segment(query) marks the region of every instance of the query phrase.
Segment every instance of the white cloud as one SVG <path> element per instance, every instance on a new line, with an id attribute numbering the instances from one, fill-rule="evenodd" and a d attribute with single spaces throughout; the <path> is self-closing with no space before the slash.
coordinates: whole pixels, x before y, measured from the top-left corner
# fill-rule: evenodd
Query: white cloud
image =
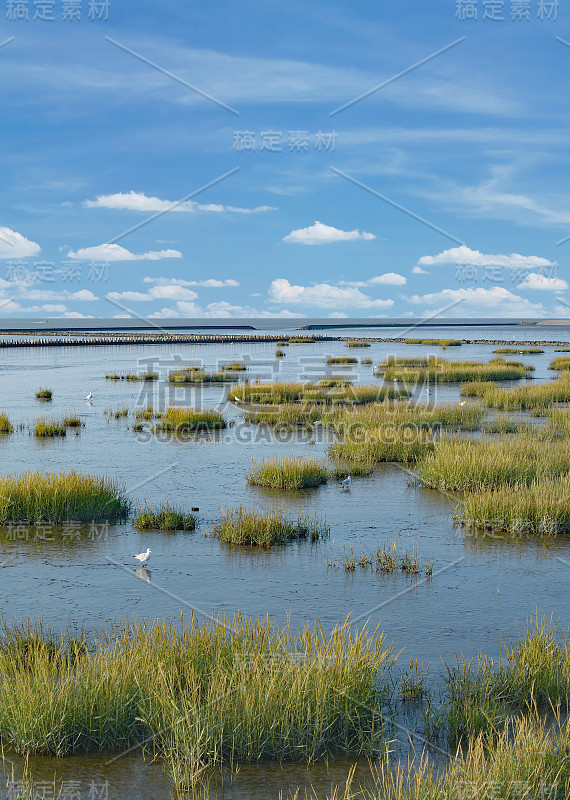
<path id="1" fill-rule="evenodd" d="M 335 311 L 337 312 L 333 312 L 328 315 L 328 318 L 335 319 L 343 319 L 348 317 L 348 316 L 345 312 Z"/>
<path id="2" fill-rule="evenodd" d="M 176 205 L 176 201 L 164 200 L 157 197 L 149 197 L 142 193 L 131 191 L 127 193 L 118 193 L 107 195 L 98 195 L 96 200 L 84 200 L 83 205 L 88 208 L 103 208 L 119 210 L 131 210 L 149 213 L 162 211 L 181 212 L 212 212 L 217 213 L 226 212 L 244 214 L 251 214 L 260 213 L 276 209 L 270 206 L 265 205 L 252 208 L 243 208 L 218 204 L 200 204 L 189 200 Z"/>
<path id="3" fill-rule="evenodd" d="M 201 318 L 241 318 L 245 317 L 256 318 L 302 318 L 302 314 L 285 309 L 279 310 L 260 310 L 254 307 L 233 305 L 223 301 L 212 303 L 203 308 L 192 302 L 181 301 L 176 303 L 176 308 L 169 308 L 165 307 L 149 316 L 151 318 L 180 317 L 178 316 Z"/>
<path id="4" fill-rule="evenodd" d="M 110 261 L 160 260 L 168 258 L 182 258 L 182 253 L 176 250 L 169 249 L 158 251 L 151 251 L 141 254 L 136 254 L 116 244 L 102 244 L 102 245 L 85 248 L 82 248 L 76 251 L 69 251 L 66 257 L 74 259 L 88 259 L 104 261 Z"/>
<path id="5" fill-rule="evenodd" d="M 6 227 L 0 227 L 0 259 L 14 259 L 34 256 L 41 252 L 40 246 L 36 243 L 26 238 L 21 234 Z"/>
<path id="6" fill-rule="evenodd" d="M 312 286 L 292 285 L 287 279 L 281 278 L 273 281 L 270 286 L 269 293 L 269 298 L 272 302 L 305 305 L 322 308 L 341 307 L 364 308 L 387 308 L 394 304 L 393 300 L 372 299 L 363 293 L 357 288 L 351 287 L 343 288 L 324 283 Z"/>
<path id="7" fill-rule="evenodd" d="M 162 277 L 145 277 L 143 280 L 144 283 L 159 284 L 163 284 L 212 288 L 237 287 L 240 285 L 238 281 L 231 279 L 220 280 L 211 278 L 197 281 L 197 280 L 188 281 L 183 279 L 179 279 Z"/>
<path id="8" fill-rule="evenodd" d="M 157 300 L 194 301 L 198 298 L 197 293 L 185 287 L 178 284 L 172 284 L 168 285 L 162 284 L 150 286 L 148 292 L 144 293 L 136 291 L 127 291 L 119 292 L 113 291 L 108 293 L 107 297 L 112 300 L 134 302 L 147 302 Z"/>
<path id="9" fill-rule="evenodd" d="M 442 304 L 441 315 L 455 317 L 459 316 L 464 317 L 474 316 L 479 317 L 544 317 L 545 310 L 541 303 L 536 304 L 511 292 L 503 287 L 494 287 L 490 289 L 478 288 L 444 289 L 437 292 L 403 298 L 413 304 L 426 304 L 430 306 Z M 454 304 L 450 309 L 445 308 Z"/>
<path id="10" fill-rule="evenodd" d="M 516 287 L 519 289 L 545 290 L 558 292 L 568 290 L 568 284 L 566 280 L 556 277 L 547 277 L 539 273 L 529 273 L 521 283 Z"/>
<path id="11" fill-rule="evenodd" d="M 316 221 L 313 225 L 305 228 L 294 230 L 283 238 L 282 242 L 309 245 L 319 245 L 344 241 L 367 240 L 372 240 L 376 238 L 373 234 L 365 232 L 361 232 L 357 229 L 350 231 L 345 231 Z"/>
<path id="12" fill-rule="evenodd" d="M 366 282 L 370 285 L 403 285 L 407 283 L 407 279 L 403 276 L 397 273 L 390 272 L 371 278 Z"/>
<path id="13" fill-rule="evenodd" d="M 485 254 L 462 245 L 444 251 L 435 256 L 423 256 L 418 261 L 419 266 L 432 266 L 454 264 L 462 264 L 485 267 L 533 268 L 544 267 L 553 267 L 555 264 L 547 259 L 536 256 L 525 256 L 515 253 L 508 255 L 495 254 L 495 255 Z"/>
<path id="14" fill-rule="evenodd" d="M 419 266 L 415 265 L 412 270 L 412 274 L 429 274 L 429 271 L 423 269 Z"/>

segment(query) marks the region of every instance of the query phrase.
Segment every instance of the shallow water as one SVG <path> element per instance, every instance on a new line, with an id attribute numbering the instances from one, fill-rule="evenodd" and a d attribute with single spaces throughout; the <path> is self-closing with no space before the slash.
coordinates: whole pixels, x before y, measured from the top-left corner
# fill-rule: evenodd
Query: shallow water
<path id="1" fill-rule="evenodd" d="M 208 369 L 242 356 L 251 364 L 247 375 L 278 379 L 317 378 L 324 373 L 324 355 L 348 354 L 378 362 L 389 355 L 441 354 L 447 359 L 489 359 L 494 347 L 474 345 L 446 349 L 377 343 L 366 349 L 347 350 L 342 342 L 287 346 L 285 359 L 274 360 L 275 345 L 225 345 L 3 350 L 0 355 L 0 409 L 25 428 L 0 439 L 1 472 L 70 469 L 115 475 L 126 484 L 135 502 L 172 500 L 199 508 L 200 526 L 195 533 L 139 533 L 129 523 L 107 527 L 71 529 L 56 537 L 48 528 L 0 530 L 1 611 L 6 621 L 41 616 L 52 625 L 100 626 L 126 614 L 153 618 L 195 613 L 209 618 L 212 613 L 266 615 L 282 623 L 289 614 L 294 627 L 318 618 L 327 630 L 350 614 L 354 623 L 379 625 L 406 665 L 412 653 L 437 676 L 443 660 L 450 661 L 459 650 L 468 658 L 482 650 L 496 657 L 502 640 L 515 636 L 529 614 L 553 615 L 565 629 L 569 624 L 570 539 L 479 535 L 452 525 L 453 497 L 408 485 L 404 468 L 383 464 L 370 478 L 354 478 L 349 493 L 332 483 L 314 490 L 285 494 L 247 486 L 244 473 L 251 459 L 279 454 L 325 455 L 327 440 L 299 434 L 280 442 L 267 429 L 241 424 L 242 412 L 226 404 L 224 387 L 171 389 L 163 380 L 149 387 L 105 380 L 105 372 L 157 369 L 163 378 L 177 363 L 203 363 Z M 298 542 L 266 551 L 225 545 L 205 535 L 220 506 L 275 502 L 325 516 L 331 527 L 331 538 L 318 543 Z M 208 405 L 223 408 L 237 424 L 216 436 L 199 436 L 181 442 L 132 432 L 133 416 L 118 420 L 106 418 L 104 408 L 128 406 L 152 404 Z M 149 765 L 132 756 L 107 766 L 105 757 L 57 761 L 59 775 L 96 775 L 109 782 L 108 797 L 169 797 L 168 786 L 159 765 Z M 277 797 L 279 788 L 313 783 L 329 789 L 333 780 L 343 780 L 349 764 L 336 764 L 331 773 L 326 767 L 266 766 L 243 767 L 233 782 L 216 787 L 215 797 Z M 399 536 L 403 544 L 416 540 L 422 561 L 428 555 L 435 563 L 432 579 L 380 575 L 361 567 L 352 572 L 325 565 L 342 557 L 343 548 L 372 549 Z M 86 426 L 62 440 L 41 442 L 28 435 L 27 423 L 41 415 L 59 416 L 70 411 L 78 412 Z M 565 339 L 562 329 L 520 328 L 429 331 L 428 336 L 539 339 Z M 557 376 L 547 369 L 555 348 L 546 348 L 544 356 L 507 356 L 536 366 L 535 377 L 545 381 Z M 36 758 L 33 771 L 43 780 L 53 779 L 53 760 Z M 360 365 L 354 370 L 342 370 L 362 383 L 378 382 L 370 367 Z M 136 570 L 133 555 L 151 546 L 149 570 Z M 437 388 L 436 402 L 458 398 L 458 385 Z M 39 385 L 54 389 L 54 401 L 42 404 L 33 397 Z M 375 336 L 402 335 L 400 328 L 393 333 L 370 331 Z M 92 390 L 92 406 L 82 399 Z"/>

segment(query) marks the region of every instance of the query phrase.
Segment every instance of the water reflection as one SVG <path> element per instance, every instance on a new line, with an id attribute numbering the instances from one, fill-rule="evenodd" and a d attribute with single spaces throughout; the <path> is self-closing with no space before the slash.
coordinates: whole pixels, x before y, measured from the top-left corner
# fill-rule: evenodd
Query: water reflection
<path id="1" fill-rule="evenodd" d="M 150 584 L 152 579 L 152 571 L 144 567 L 139 567 L 135 568 L 134 572 L 136 576 Z"/>

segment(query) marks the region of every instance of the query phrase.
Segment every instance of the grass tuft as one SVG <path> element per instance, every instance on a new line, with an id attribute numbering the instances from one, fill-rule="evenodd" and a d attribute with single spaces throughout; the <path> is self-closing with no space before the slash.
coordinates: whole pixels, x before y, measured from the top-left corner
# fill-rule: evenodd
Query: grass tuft
<path id="1" fill-rule="evenodd" d="M 263 460 L 257 464 L 253 459 L 250 468 L 246 475 L 248 484 L 279 489 L 297 489 L 318 487 L 328 481 L 328 469 L 324 463 L 312 458 L 305 459 L 298 457 L 277 457 L 269 461 Z"/>
<path id="2" fill-rule="evenodd" d="M 222 413 L 216 410 L 210 409 L 202 409 L 183 407 L 168 407 L 162 416 L 160 421 L 155 427 L 155 432 L 166 431 L 180 433 L 217 430 L 225 428 L 227 424 L 225 419 Z"/>
<path id="3" fill-rule="evenodd" d="M 266 507 L 260 510 L 241 506 L 236 509 L 223 509 L 220 514 L 220 519 L 212 530 L 213 534 L 226 543 L 245 545 L 255 545 L 265 547 L 307 537 L 314 541 L 329 534 L 331 529 L 323 522 L 319 521 L 317 517 L 299 514 L 296 520 L 287 519 L 282 509 L 277 506 Z"/>
<path id="4" fill-rule="evenodd" d="M 52 400 L 53 393 L 51 389 L 45 387 L 41 387 L 36 391 L 35 398 L 43 400 L 48 401 Z"/>
<path id="5" fill-rule="evenodd" d="M 177 506 L 166 503 L 154 508 L 147 505 L 139 508 L 136 516 L 133 521 L 133 526 L 139 530 L 182 531 L 194 531 L 196 526 L 196 517 L 180 509 Z"/>

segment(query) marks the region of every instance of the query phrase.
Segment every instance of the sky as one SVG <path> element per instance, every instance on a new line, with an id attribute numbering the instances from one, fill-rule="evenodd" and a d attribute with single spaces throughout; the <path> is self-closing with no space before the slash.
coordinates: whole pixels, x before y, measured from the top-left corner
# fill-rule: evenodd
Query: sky
<path id="1" fill-rule="evenodd" d="M 460 0 L 360 2 L 249 3 L 125 0 L 0 0 L 0 317 L 145 317 L 154 318 L 315 317 L 570 318 L 569 262 L 570 254 L 569 130 L 570 0 Z"/>

